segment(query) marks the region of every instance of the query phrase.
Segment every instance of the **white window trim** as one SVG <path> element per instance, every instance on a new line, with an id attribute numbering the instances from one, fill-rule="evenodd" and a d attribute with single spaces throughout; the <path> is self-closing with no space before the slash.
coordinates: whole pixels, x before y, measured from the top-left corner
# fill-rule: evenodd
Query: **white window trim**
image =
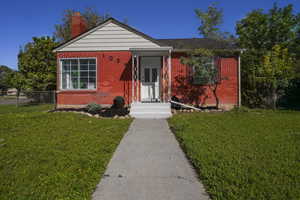
<path id="1" fill-rule="evenodd" d="M 59 85 L 60 91 L 97 91 L 98 87 L 97 85 L 98 79 L 98 64 L 97 57 L 76 57 L 72 58 L 60 58 L 59 60 L 60 70 L 59 74 L 60 78 L 59 77 L 60 82 Z M 79 60 L 82 59 L 95 59 L 96 67 L 96 80 L 95 87 L 96 85 L 95 89 L 88 89 L 90 88 L 84 89 L 63 89 L 62 84 L 62 60 L 75 60 L 73 59 L 77 59 L 79 64 Z"/>

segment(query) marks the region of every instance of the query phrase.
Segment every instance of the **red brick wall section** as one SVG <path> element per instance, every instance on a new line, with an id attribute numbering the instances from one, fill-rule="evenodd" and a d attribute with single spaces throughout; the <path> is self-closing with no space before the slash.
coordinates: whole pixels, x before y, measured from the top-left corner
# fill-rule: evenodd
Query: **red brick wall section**
<path id="1" fill-rule="evenodd" d="M 97 90 L 80 90 L 66 91 L 60 90 L 59 84 L 60 86 L 59 75 L 57 80 L 58 89 L 57 101 L 58 105 L 85 105 L 92 102 L 95 102 L 99 104 L 112 104 L 115 96 L 124 96 L 127 105 L 131 103 L 131 94 L 132 90 L 131 83 L 131 66 L 132 68 L 130 51 L 111 52 L 63 52 L 57 53 L 58 65 L 59 66 L 59 58 L 97 58 Z M 172 95 L 180 98 L 185 103 L 202 105 L 202 106 L 215 104 L 214 96 L 208 86 L 193 85 L 190 80 L 189 67 L 184 65 L 180 62 L 180 57 L 184 55 L 180 53 L 172 53 Z M 238 101 L 238 62 L 237 58 L 221 58 L 221 75 L 222 79 L 217 91 L 219 96 L 221 105 L 237 105 Z M 58 75 L 60 72 L 60 67 L 58 67 L 57 71 Z"/>
<path id="2" fill-rule="evenodd" d="M 172 95 L 177 97 L 185 103 L 201 105 L 202 106 L 208 106 L 215 105 L 215 99 L 213 94 L 211 90 L 208 86 L 204 86 L 196 85 L 192 84 L 190 68 L 180 62 L 180 57 L 185 55 L 181 53 L 174 53 L 172 56 Z M 238 62 L 237 58 L 234 57 L 230 58 L 220 58 L 219 62 L 219 66 L 221 69 L 221 81 L 218 86 L 217 93 L 219 97 L 221 106 L 225 106 L 228 105 L 232 106 L 238 104 Z"/>
<path id="3" fill-rule="evenodd" d="M 112 104 L 115 96 L 122 96 L 125 98 L 126 104 L 129 104 L 131 100 L 131 53 L 125 51 L 121 52 L 65 52 L 57 53 L 58 65 L 59 66 L 59 58 L 97 58 L 97 90 L 80 90 L 66 91 L 60 90 L 59 75 L 58 78 L 58 86 L 57 105 L 85 105 L 89 103 L 94 102 L 100 104 Z M 60 67 L 58 67 L 57 70 L 58 76 L 60 72 Z"/>

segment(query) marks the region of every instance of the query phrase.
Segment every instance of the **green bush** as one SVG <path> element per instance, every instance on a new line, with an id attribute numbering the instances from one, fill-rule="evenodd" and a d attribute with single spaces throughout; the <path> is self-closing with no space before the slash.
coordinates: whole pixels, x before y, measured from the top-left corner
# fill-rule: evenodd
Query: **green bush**
<path id="1" fill-rule="evenodd" d="M 101 109 L 101 106 L 99 104 L 95 103 L 89 103 L 86 108 L 89 113 L 94 114 L 98 113 Z"/>
<path id="2" fill-rule="evenodd" d="M 116 96 L 113 101 L 113 108 L 122 109 L 124 107 L 125 103 L 125 101 L 123 97 L 121 96 Z"/>

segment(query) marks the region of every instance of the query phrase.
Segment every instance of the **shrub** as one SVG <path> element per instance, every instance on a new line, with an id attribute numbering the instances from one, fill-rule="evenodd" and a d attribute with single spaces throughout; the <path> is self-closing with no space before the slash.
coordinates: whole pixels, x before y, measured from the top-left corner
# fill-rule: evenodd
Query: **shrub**
<path id="1" fill-rule="evenodd" d="M 178 110 L 181 109 L 181 106 L 177 104 L 171 103 L 171 108 L 174 109 Z M 172 96 L 171 100 L 177 102 L 181 103 L 180 102 L 180 99 L 178 97 L 174 96 Z"/>
<path id="2" fill-rule="evenodd" d="M 98 113 L 101 109 L 101 106 L 99 104 L 92 102 L 94 103 L 89 103 L 86 108 L 89 113 L 94 114 Z"/>
<path id="3" fill-rule="evenodd" d="M 125 101 L 123 97 L 121 96 L 116 96 L 113 101 L 113 108 L 115 108 L 120 109 L 124 107 L 125 103 Z"/>

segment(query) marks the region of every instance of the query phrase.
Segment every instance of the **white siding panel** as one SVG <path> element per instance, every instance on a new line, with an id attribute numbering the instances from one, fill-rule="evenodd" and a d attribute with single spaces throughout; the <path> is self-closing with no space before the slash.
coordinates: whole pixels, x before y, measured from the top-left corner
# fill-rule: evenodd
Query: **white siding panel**
<path id="1" fill-rule="evenodd" d="M 104 34 L 95 34 L 86 36 L 85 39 L 95 38 L 96 39 L 107 39 L 122 38 L 141 38 L 143 37 L 139 37 L 136 35 L 120 34 L 111 34 L 108 33 Z"/>
<path id="2" fill-rule="evenodd" d="M 111 43 L 111 41 L 108 41 L 107 38 L 87 38 L 83 41 L 78 41 L 77 44 L 91 43 L 96 44 L 98 43 L 96 42 L 107 43 Z M 137 43 L 144 42 L 145 42 L 145 39 L 141 38 L 113 38 L 114 42 L 117 43 L 117 42 L 124 43 L 139 42 Z"/>
<path id="3" fill-rule="evenodd" d="M 147 44 L 149 43 L 143 42 L 134 42 L 128 43 L 130 42 L 122 43 L 114 43 L 106 42 L 108 43 L 103 43 L 102 42 L 101 47 L 127 47 L 129 46 L 142 48 L 144 46 L 148 46 L 152 47 L 154 46 Z M 70 47 L 74 47 L 78 48 L 83 47 L 96 47 L 100 46 L 96 43 L 78 43 L 80 44 L 76 43 L 78 44 L 72 44 L 68 46 Z"/>
<path id="4" fill-rule="evenodd" d="M 155 48 L 160 46 L 151 41 L 144 38 L 132 32 L 127 30 L 120 26 L 111 22 L 110 22 L 87 35 L 68 45 L 57 51 L 91 51 L 114 50 L 128 50 L 131 48 Z"/>
<path id="5" fill-rule="evenodd" d="M 85 47 L 75 48 L 77 47 L 67 47 L 69 48 L 64 48 L 63 51 L 112 51 L 116 51 L 117 48 L 118 51 L 122 51 L 129 50 L 128 47 L 117 47 L 119 48 L 113 47 L 102 47 L 101 50 L 97 47 L 88 47 L 88 50 L 81 50 L 86 48 Z M 153 48 L 153 46 L 143 46 L 143 48 Z M 140 47 L 134 46 L 136 47 L 131 47 L 134 48 L 142 48 Z M 60 51 L 62 51 L 61 49 Z"/>

